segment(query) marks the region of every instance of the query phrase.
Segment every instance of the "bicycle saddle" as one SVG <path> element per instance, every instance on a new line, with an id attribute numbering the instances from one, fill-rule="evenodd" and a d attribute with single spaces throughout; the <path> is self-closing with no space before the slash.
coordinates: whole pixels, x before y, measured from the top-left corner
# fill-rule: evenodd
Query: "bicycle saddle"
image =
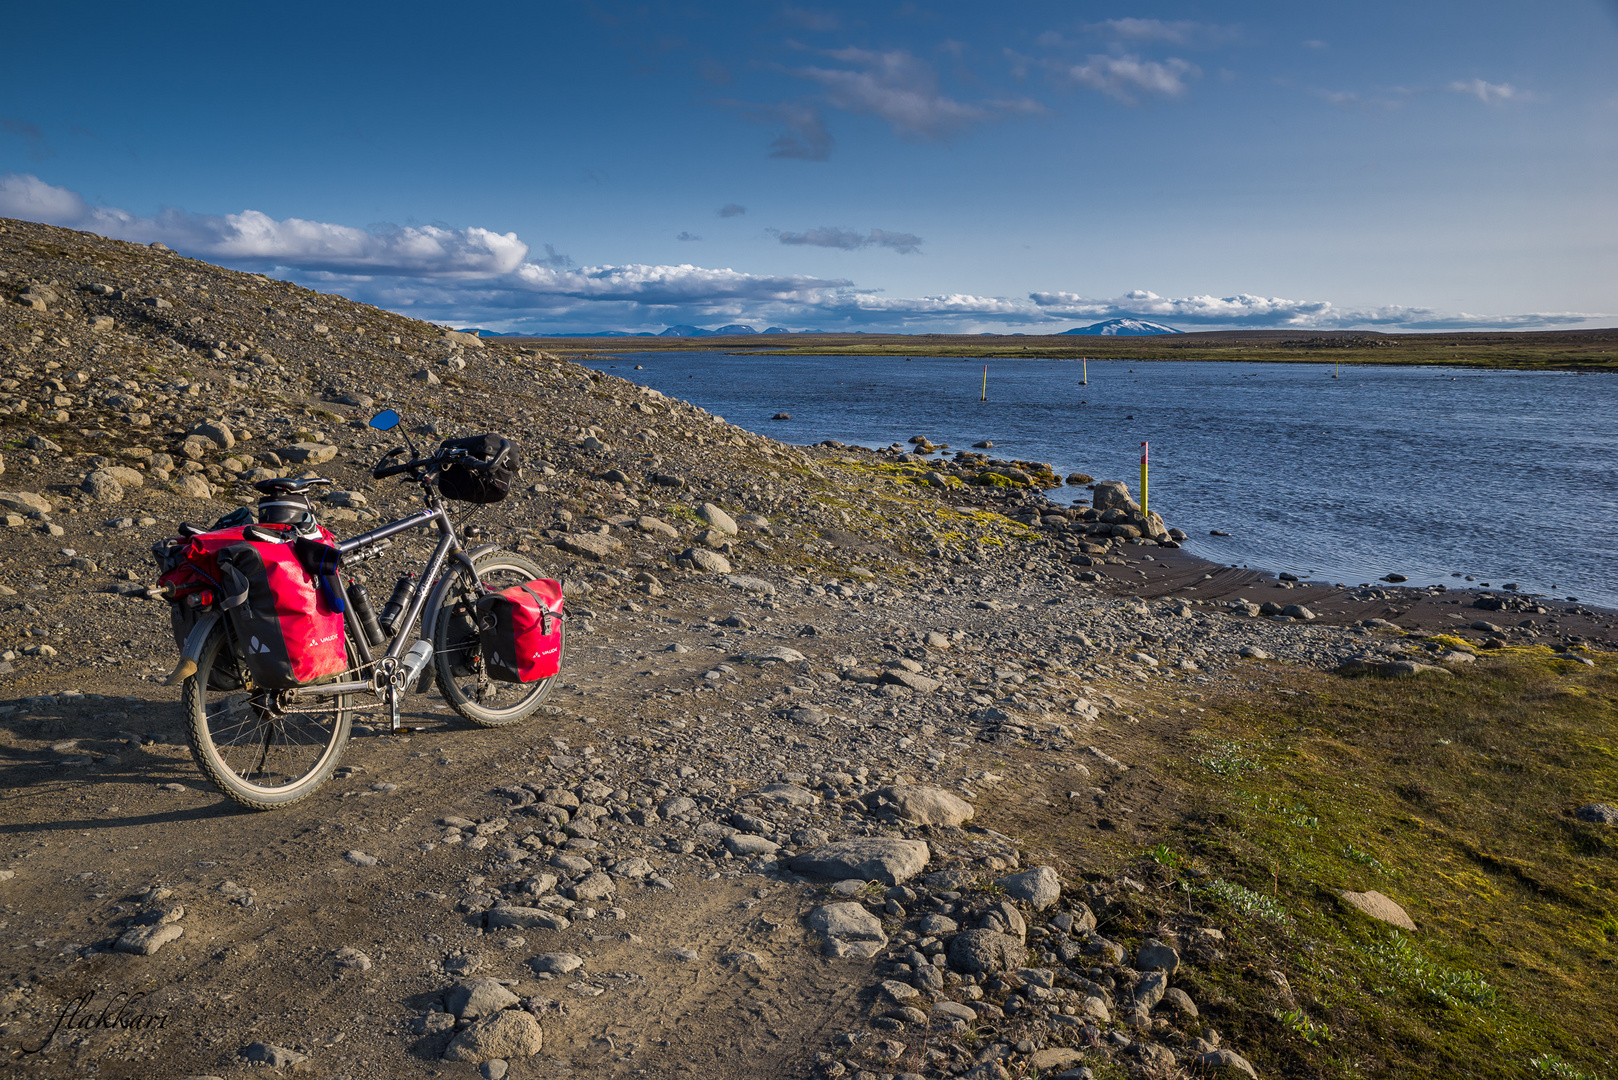
<path id="1" fill-rule="evenodd" d="M 319 477 L 309 477 L 305 478 L 273 478 L 255 482 L 251 485 L 255 490 L 268 495 L 279 495 L 303 492 L 312 487 L 333 484 L 331 479 Z"/>

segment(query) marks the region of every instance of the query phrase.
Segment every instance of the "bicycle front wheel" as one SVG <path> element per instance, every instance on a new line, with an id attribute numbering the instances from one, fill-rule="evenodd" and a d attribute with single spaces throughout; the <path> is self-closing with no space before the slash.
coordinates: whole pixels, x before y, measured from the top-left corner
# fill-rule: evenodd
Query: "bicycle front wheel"
<path id="1" fill-rule="evenodd" d="M 445 699 L 457 713 L 481 727 L 500 727 L 526 718 L 540 707 L 551 692 L 558 676 L 527 683 L 497 681 L 489 677 L 481 653 L 474 606 L 484 590 L 499 591 L 544 576 L 544 571 L 531 560 L 497 549 L 475 560 L 476 582 L 462 565 L 453 570 L 456 576 L 433 628 L 433 643 L 438 685 Z M 563 623 L 560 662 L 565 661 L 566 631 Z"/>
<path id="2" fill-rule="evenodd" d="M 218 625 L 202 649 L 197 671 L 184 682 L 183 695 L 190 747 L 199 768 L 225 796 L 249 808 L 263 810 L 282 808 L 305 798 L 329 778 L 340 759 L 352 726 L 352 695 L 305 699 L 288 706 L 277 691 L 257 688 L 234 654 L 224 624 Z"/>

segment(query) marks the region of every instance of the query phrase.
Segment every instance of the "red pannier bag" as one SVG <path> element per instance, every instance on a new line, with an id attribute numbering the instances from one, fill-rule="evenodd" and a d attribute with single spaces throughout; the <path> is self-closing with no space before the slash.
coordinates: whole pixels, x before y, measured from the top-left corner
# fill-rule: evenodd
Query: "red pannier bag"
<path id="1" fill-rule="evenodd" d="M 481 652 L 490 679 L 509 682 L 535 682 L 558 674 L 561 658 L 563 592 L 559 581 L 536 578 L 526 583 L 483 596 L 475 602 Z"/>
<path id="2" fill-rule="evenodd" d="M 198 609 L 207 607 L 223 598 L 226 589 L 218 564 L 218 554 L 225 549 L 244 542 L 244 530 L 253 526 L 238 526 L 172 538 L 154 545 L 153 554 L 160 568 L 159 586 L 165 587 L 170 597 L 171 626 L 177 648 L 182 648 L 197 619 Z"/>
<path id="3" fill-rule="evenodd" d="M 225 588 L 222 604 L 228 614 L 239 654 L 257 686 L 264 688 L 292 688 L 344 671 L 347 666 L 342 600 L 332 585 L 335 577 L 320 578 L 306 569 L 311 552 L 299 550 L 300 545 L 317 546 L 336 552 L 327 545 L 313 545 L 305 541 L 283 543 L 246 541 L 220 551 L 216 557 Z"/>

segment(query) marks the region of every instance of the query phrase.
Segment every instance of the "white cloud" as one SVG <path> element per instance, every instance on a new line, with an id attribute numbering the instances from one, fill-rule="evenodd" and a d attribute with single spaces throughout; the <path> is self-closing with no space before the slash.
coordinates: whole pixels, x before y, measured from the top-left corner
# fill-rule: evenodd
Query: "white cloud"
<path id="1" fill-rule="evenodd" d="M 1537 95 L 1517 88 L 1508 83 L 1490 83 L 1477 77 L 1471 80 L 1449 82 L 1447 89 L 1453 92 L 1473 96 L 1486 105 L 1493 105 L 1508 101 L 1533 102 L 1538 100 Z"/>
<path id="2" fill-rule="evenodd" d="M 1483 316 L 1402 306 L 1344 310 L 1325 300 L 1296 300 L 1255 295 L 1165 297 L 1143 289 L 1104 299 L 1059 290 L 1007 297 L 954 293 L 895 298 L 848 280 L 789 274 L 753 274 L 729 268 L 631 263 L 581 267 L 546 244 L 535 258 L 516 236 L 479 229 L 416 228 L 378 231 L 297 219 L 278 221 L 255 211 L 217 217 L 172 210 L 146 219 L 112 207 L 92 207 L 76 193 L 27 175 L 0 175 L 0 215 L 58 224 L 140 242 L 161 241 L 181 252 L 231 265 L 267 269 L 310 285 L 432 321 L 536 332 L 610 329 L 661 330 L 665 325 L 747 322 L 840 329 L 952 332 L 1021 328 L 1044 333 L 1114 317 L 1142 317 L 1190 330 L 1228 328 L 1439 330 L 1568 327 L 1614 316 L 1563 312 Z M 778 234 L 784 243 L 913 249 L 921 238 L 879 230 L 818 229 L 801 234 Z"/>
<path id="3" fill-rule="evenodd" d="M 1171 57 L 1161 62 L 1145 60 L 1134 54 L 1117 55 L 1090 55 L 1083 64 L 1061 66 L 1057 69 L 1069 80 L 1096 90 L 1126 104 L 1135 104 L 1143 93 L 1173 98 L 1180 96 L 1186 89 L 1185 79 L 1200 77 L 1200 69 L 1186 61 Z"/>
<path id="4" fill-rule="evenodd" d="M 1123 40 L 1139 42 L 1158 42 L 1191 47 L 1204 47 L 1220 45 L 1237 38 L 1239 34 L 1236 28 L 1188 21 L 1168 21 L 1156 19 L 1121 18 L 1090 25 L 1087 30 L 1104 33 Z"/>
<path id="5" fill-rule="evenodd" d="M 851 113 L 874 115 L 886 121 L 899 134 L 933 139 L 944 138 L 989 115 L 987 109 L 952 99 L 939 91 L 935 73 L 928 65 L 901 49 L 882 52 L 850 48 L 829 52 L 828 57 L 850 65 L 855 69 L 833 69 L 813 66 L 794 69 L 791 73 L 822 85 L 832 106 Z"/>
<path id="6" fill-rule="evenodd" d="M 29 174 L 0 175 L 0 213 L 139 242 L 162 241 L 187 253 L 241 266 L 294 266 L 310 269 L 407 275 L 502 274 L 516 269 L 530 250 L 514 233 L 500 234 L 480 227 L 458 230 L 427 226 L 370 230 L 293 218 L 278 221 L 256 210 L 219 216 L 193 214 L 171 209 L 152 217 L 139 217 L 116 207 L 91 206 L 78 193 L 48 184 Z"/>
<path id="7" fill-rule="evenodd" d="M 800 233 L 794 233 L 771 230 L 781 244 L 799 246 L 815 246 L 851 250 L 874 246 L 887 247 L 901 254 L 918 254 L 923 239 L 913 234 L 891 232 L 881 229 L 873 229 L 866 235 L 853 230 L 831 227 L 819 227 Z"/>

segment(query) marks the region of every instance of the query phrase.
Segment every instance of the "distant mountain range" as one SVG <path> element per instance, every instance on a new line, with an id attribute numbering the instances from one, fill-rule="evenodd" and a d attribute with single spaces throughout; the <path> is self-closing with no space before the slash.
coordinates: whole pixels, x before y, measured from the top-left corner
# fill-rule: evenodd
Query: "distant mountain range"
<path id="1" fill-rule="evenodd" d="M 499 332 L 481 328 L 467 328 L 459 331 L 483 337 L 555 337 L 559 338 L 640 337 L 694 337 L 787 334 L 820 334 L 822 330 L 791 331 L 780 326 L 770 326 L 761 332 L 747 324 L 728 324 L 713 330 L 691 325 L 671 325 L 657 334 L 649 331 L 633 332 L 612 330 L 604 331 L 535 334 L 516 332 Z M 1143 320 L 1128 318 L 1115 318 L 1087 326 L 1064 331 L 1059 335 L 1136 336 L 1184 333 L 1174 328 Z M 986 332 L 981 336 L 1026 336 L 1022 334 L 1003 335 Z M 864 331 L 838 331 L 842 333 L 864 333 Z"/>
<path id="2" fill-rule="evenodd" d="M 1115 318 L 1080 328 L 1076 328 L 1061 332 L 1061 336 L 1072 335 L 1127 336 L 1175 334 L 1183 332 L 1170 327 L 1142 320 L 1127 318 Z"/>
<path id="3" fill-rule="evenodd" d="M 614 337 L 695 337 L 770 334 L 790 334 L 795 332 L 781 327 L 771 326 L 761 332 L 747 324 L 729 324 L 712 330 L 689 325 L 670 326 L 660 333 L 618 331 L 614 330 L 602 331 L 535 334 L 516 332 L 498 332 L 481 328 L 467 328 L 459 331 L 483 337 L 548 337 L 571 338 Z M 806 334 L 825 333 L 820 330 L 805 330 L 796 332 Z"/>

